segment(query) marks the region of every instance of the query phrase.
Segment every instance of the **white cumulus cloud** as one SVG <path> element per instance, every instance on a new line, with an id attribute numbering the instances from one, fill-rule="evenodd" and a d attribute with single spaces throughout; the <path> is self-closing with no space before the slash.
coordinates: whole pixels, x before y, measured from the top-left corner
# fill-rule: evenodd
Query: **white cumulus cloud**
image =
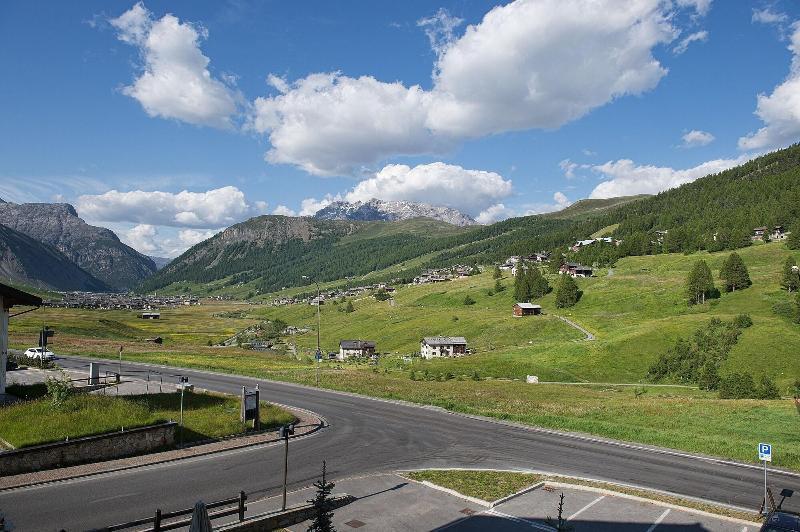
<path id="1" fill-rule="evenodd" d="M 265 157 L 271 163 L 293 164 L 314 175 L 340 175 L 353 173 L 362 167 L 393 155 L 432 153 L 444 149 L 447 144 L 443 139 L 437 139 L 426 126 L 429 95 L 418 86 L 408 88 L 400 83 L 385 83 L 368 76 L 352 78 L 336 73 L 310 75 L 284 87 L 273 78 L 272 84 L 284 89 L 277 96 L 257 98 L 253 105 L 254 112 L 249 126 L 257 132 L 268 133 L 272 148 Z"/>
<path id="2" fill-rule="evenodd" d="M 159 227 L 149 224 L 138 224 L 127 230 L 119 231 L 121 240 L 143 254 L 154 256 L 173 258 L 179 255 L 191 247 L 217 234 L 222 229 L 202 230 L 189 229 L 177 230 L 170 228 Z"/>
<path id="3" fill-rule="evenodd" d="M 759 94 L 757 98 L 757 105 L 755 113 L 764 123 L 764 127 L 739 139 L 739 147 L 743 150 L 754 150 L 781 147 L 800 140 L 800 21 L 793 23 L 789 49 L 793 53 L 789 76 L 769 94 Z"/>
<path id="4" fill-rule="evenodd" d="M 213 228 L 232 224 L 264 211 L 267 205 L 260 201 L 252 205 L 247 202 L 243 192 L 236 187 L 228 186 L 203 192 L 190 192 L 185 190 L 178 193 L 139 190 L 124 192 L 113 190 L 97 195 L 83 195 L 78 198 L 76 206 L 81 215 L 90 220 L 102 222 L 128 222 L 141 224 L 180 227 Z"/>
<path id="5" fill-rule="evenodd" d="M 155 226 L 148 224 L 138 224 L 122 234 L 122 239 L 129 245 L 141 253 L 148 255 L 156 255 L 161 250 L 161 246 L 156 241 L 158 232 Z"/>
<path id="6" fill-rule="evenodd" d="M 686 169 L 676 169 L 669 167 L 660 167 L 652 165 L 638 165 L 629 159 L 610 161 L 604 164 L 593 166 L 592 169 L 606 179 L 595 187 L 589 198 L 606 198 L 642 194 L 653 194 L 685 184 L 710 174 L 718 173 L 743 163 L 750 159 L 752 155 L 743 155 L 734 159 L 720 159 L 708 161 L 694 167 Z"/>
<path id="7" fill-rule="evenodd" d="M 367 201 L 374 198 L 390 201 L 404 200 L 454 208 L 474 216 L 512 193 L 512 182 L 494 172 L 468 169 L 440 162 L 436 162 L 412 167 L 400 164 L 387 165 L 373 176 L 358 183 L 344 198 L 348 201 Z"/>
<path id="8" fill-rule="evenodd" d="M 490 10 L 479 24 L 468 26 L 461 38 L 453 38 L 455 21 L 444 23 L 441 16 L 429 23 L 437 30 L 434 47 L 441 51 L 433 69 L 433 88 L 429 90 L 396 82 L 384 82 L 369 76 L 354 78 L 338 73 L 315 73 L 291 83 L 273 76 L 268 79 L 278 93 L 255 100 L 249 127 L 268 135 L 272 147 L 266 156 L 269 162 L 296 165 L 316 175 L 352 174 L 391 156 L 439 153 L 461 140 L 505 131 L 538 128 L 556 128 L 624 95 L 638 95 L 655 87 L 668 70 L 653 56 L 653 50 L 676 39 L 680 31 L 673 16 L 674 4 L 657 0 L 633 0 L 621 3 L 614 0 L 518 0 Z M 682 6 L 704 15 L 710 1 L 681 1 Z"/>
<path id="9" fill-rule="evenodd" d="M 181 120 L 192 124 L 226 128 L 234 126 L 232 120 L 237 111 L 238 93 L 221 81 L 214 78 L 208 68 L 210 60 L 200 50 L 200 41 L 208 36 L 205 28 L 181 21 L 169 13 L 156 21 L 150 11 L 140 2 L 117 18 L 110 20 L 111 25 L 117 29 L 119 40 L 138 48 L 143 63 L 141 74 L 132 84 L 123 88 L 123 93 L 137 100 L 150 116 Z"/>
<path id="10" fill-rule="evenodd" d="M 705 146 L 712 142 L 715 138 L 713 134 L 700 130 L 692 130 L 682 135 L 683 147 L 688 147 Z"/>

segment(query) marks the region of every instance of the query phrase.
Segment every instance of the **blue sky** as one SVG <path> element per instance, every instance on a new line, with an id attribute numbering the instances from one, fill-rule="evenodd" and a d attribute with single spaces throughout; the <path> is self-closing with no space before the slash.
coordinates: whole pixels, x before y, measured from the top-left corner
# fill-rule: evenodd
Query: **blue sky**
<path id="1" fill-rule="evenodd" d="M 5 77 L 0 87 L 0 196 L 9 202 L 69 201 L 87 221 L 115 229 L 122 239 L 147 254 L 172 256 L 226 226 L 260 213 L 307 214 L 333 200 L 411 200 L 453 206 L 483 222 L 560 208 L 580 198 L 657 192 L 739 163 L 756 155 L 800 140 L 800 9 L 794 2 L 725 2 L 706 0 L 519 0 L 508 3 L 468 1 L 350 2 L 228 2 L 5 2 L 0 10 L 0 59 Z"/>

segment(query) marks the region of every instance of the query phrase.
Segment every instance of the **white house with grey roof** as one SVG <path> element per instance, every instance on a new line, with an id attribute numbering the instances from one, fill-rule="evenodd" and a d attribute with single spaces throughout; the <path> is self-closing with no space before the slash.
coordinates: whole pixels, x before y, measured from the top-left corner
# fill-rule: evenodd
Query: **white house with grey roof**
<path id="1" fill-rule="evenodd" d="M 341 360 L 352 357 L 371 357 L 375 355 L 376 344 L 374 341 L 360 340 L 342 340 L 340 343 L 340 349 L 337 358 Z"/>
<path id="2" fill-rule="evenodd" d="M 428 359 L 436 357 L 460 357 L 467 354 L 467 340 L 463 337 L 444 337 L 439 336 L 435 337 L 426 337 L 421 340 L 420 353 L 423 358 Z"/>

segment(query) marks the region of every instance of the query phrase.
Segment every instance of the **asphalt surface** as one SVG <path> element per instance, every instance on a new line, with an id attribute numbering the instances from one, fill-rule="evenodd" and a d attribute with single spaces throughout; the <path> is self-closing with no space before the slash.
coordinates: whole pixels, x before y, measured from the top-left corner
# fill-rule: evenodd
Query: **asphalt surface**
<path id="1" fill-rule="evenodd" d="M 759 507 L 763 491 L 763 471 L 759 468 L 630 445 L 515 426 L 445 412 L 440 409 L 411 406 L 296 385 L 187 370 L 123 363 L 123 374 L 140 374 L 145 371 L 187 375 L 197 387 L 228 393 L 239 393 L 242 385 L 260 385 L 262 399 L 314 411 L 325 418 L 329 426 L 313 435 L 290 443 L 289 488 L 297 489 L 310 485 L 321 473 L 322 460 L 326 460 L 330 477 L 334 479 L 401 469 L 450 467 L 532 469 L 624 483 L 673 492 L 752 509 Z M 197 500 L 212 501 L 232 497 L 243 489 L 251 500 L 278 494 L 282 486 L 283 447 L 275 444 L 51 484 L 0 492 L 0 508 L 18 530 L 83 530 L 144 517 L 159 509 L 167 511 L 192 507 Z M 777 471 L 770 473 L 770 482 L 776 494 L 785 486 L 800 491 L 800 476 Z M 69 358 L 58 361 L 66 368 L 86 368 L 90 359 Z M 108 362 L 103 369 L 117 371 L 117 362 Z"/>

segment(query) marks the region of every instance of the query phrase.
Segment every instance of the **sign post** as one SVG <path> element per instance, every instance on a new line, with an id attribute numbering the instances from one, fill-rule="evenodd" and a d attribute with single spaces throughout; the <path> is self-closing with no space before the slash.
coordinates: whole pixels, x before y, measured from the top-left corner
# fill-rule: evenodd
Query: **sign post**
<path id="1" fill-rule="evenodd" d="M 258 385 L 257 383 L 255 389 L 251 391 L 247 391 L 246 387 L 242 386 L 241 403 L 241 421 L 245 422 L 252 419 L 254 430 L 260 430 L 260 393 Z"/>
<path id="2" fill-rule="evenodd" d="M 764 467 L 764 497 L 763 512 L 766 516 L 767 512 L 767 497 L 768 493 L 767 482 L 767 462 L 771 462 L 772 458 L 772 449 L 771 444 L 765 443 L 758 443 L 758 454 L 759 460 L 763 461 Z"/>

